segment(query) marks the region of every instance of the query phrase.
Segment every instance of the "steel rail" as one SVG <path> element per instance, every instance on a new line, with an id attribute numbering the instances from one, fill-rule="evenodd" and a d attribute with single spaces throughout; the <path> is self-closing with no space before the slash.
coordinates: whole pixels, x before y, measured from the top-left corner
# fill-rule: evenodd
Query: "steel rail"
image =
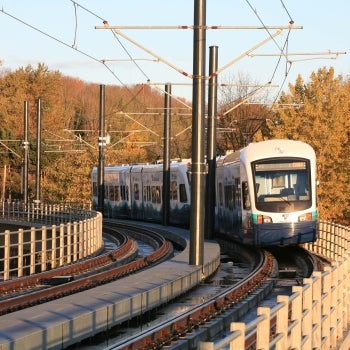
<path id="1" fill-rule="evenodd" d="M 137 349 L 141 350 L 162 348 L 164 346 L 169 346 L 172 342 L 184 337 L 188 334 L 191 333 L 201 325 L 214 319 L 230 308 L 234 306 L 245 298 L 265 282 L 273 269 L 273 263 L 274 259 L 270 253 L 263 251 L 259 258 L 259 262 L 250 274 L 247 275 L 244 280 L 235 285 L 209 300 L 204 302 L 190 310 L 163 323 L 150 328 L 112 346 L 108 347 L 108 350 L 130 350 Z"/>
<path id="2" fill-rule="evenodd" d="M 108 283 L 125 276 L 162 261 L 173 254 L 172 245 L 160 235 L 147 229 L 147 241 L 151 240 L 153 245 L 158 247 L 155 251 L 145 257 L 137 259 L 127 263 L 113 261 L 116 265 L 123 264 L 119 266 L 115 266 L 111 269 L 70 281 L 61 285 L 54 286 L 8 299 L 0 301 L 0 315 L 1 315 L 39 304 L 78 292 L 92 288 L 102 284 Z M 132 250 L 137 253 L 137 245 L 134 240 L 128 239 L 126 244 L 122 249 L 126 251 Z M 52 276 L 57 276 L 60 269 L 57 269 L 46 273 L 36 281 L 40 283 L 44 277 Z M 95 266 L 88 262 L 84 262 L 86 271 L 86 263 L 91 270 Z M 115 261 L 114 255 L 108 252 L 107 257 Z M 74 265 L 66 269 L 70 273 L 74 271 Z M 26 287 L 25 277 L 21 282 L 23 287 Z M 142 229 L 138 228 L 138 235 L 140 238 Z"/>

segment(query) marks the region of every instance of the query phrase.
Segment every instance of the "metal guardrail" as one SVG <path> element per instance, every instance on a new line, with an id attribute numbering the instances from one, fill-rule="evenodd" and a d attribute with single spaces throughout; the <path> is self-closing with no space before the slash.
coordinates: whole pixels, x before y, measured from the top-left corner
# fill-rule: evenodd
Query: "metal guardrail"
<path id="1" fill-rule="evenodd" d="M 32 203 L 25 205 L 21 203 L 9 203 L 3 202 L 0 206 L 0 221 L 12 225 L 30 227 L 29 229 L 20 228 L 15 231 L 6 230 L 0 234 L 0 273 L 3 280 L 25 276 L 44 271 L 71 263 L 91 255 L 103 247 L 102 232 L 102 214 L 91 210 L 64 205 L 37 203 Z"/>
<path id="2" fill-rule="evenodd" d="M 331 267 L 325 267 L 324 272 L 314 272 L 311 277 L 303 280 L 303 285 L 293 287 L 292 295 L 288 296 L 281 295 L 277 297 L 277 304 L 274 308 L 262 307 L 257 308 L 257 318 L 247 324 L 239 322 L 230 323 L 230 334 L 218 342 L 199 342 L 199 350 L 214 350 L 227 348 L 234 349 L 274 349 L 278 350 L 293 349 L 321 349 L 325 350 L 336 349 L 343 340 L 344 336 L 348 333 L 350 317 L 350 227 L 340 225 L 328 222 L 320 222 L 319 227 L 319 238 L 316 242 L 305 244 L 304 247 L 311 251 L 332 260 Z"/>

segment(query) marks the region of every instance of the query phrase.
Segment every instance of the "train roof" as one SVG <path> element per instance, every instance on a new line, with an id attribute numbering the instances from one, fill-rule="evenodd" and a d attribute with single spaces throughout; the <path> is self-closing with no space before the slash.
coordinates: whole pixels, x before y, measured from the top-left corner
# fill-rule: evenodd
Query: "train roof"
<path id="1" fill-rule="evenodd" d="M 249 160 L 278 157 L 284 156 L 285 157 L 296 157 L 313 158 L 315 157 L 315 153 L 312 147 L 306 143 L 301 141 L 284 139 L 274 139 L 250 144 L 246 147 L 241 150 L 241 159 L 244 158 Z"/>

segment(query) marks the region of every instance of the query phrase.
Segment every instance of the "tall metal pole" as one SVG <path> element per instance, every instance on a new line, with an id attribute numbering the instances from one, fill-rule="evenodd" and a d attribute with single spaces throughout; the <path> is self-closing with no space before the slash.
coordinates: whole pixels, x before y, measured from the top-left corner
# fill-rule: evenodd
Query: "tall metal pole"
<path id="1" fill-rule="evenodd" d="M 98 210 L 104 215 L 104 147 L 106 143 L 105 130 L 104 124 L 105 124 L 104 120 L 105 112 L 105 85 L 100 85 L 100 104 L 99 127 L 99 136 L 98 140 L 99 150 L 98 175 Z"/>
<path id="2" fill-rule="evenodd" d="M 163 165 L 163 204 L 162 208 L 163 210 L 162 217 L 162 221 L 163 225 L 169 225 L 170 200 L 170 152 L 171 130 L 171 84 L 168 82 L 165 86 L 164 107 L 164 130 Z"/>
<path id="3" fill-rule="evenodd" d="M 218 46 L 210 46 L 209 67 L 209 74 L 210 78 L 209 80 L 208 103 L 208 114 L 207 137 L 207 155 L 208 173 L 206 177 L 205 220 L 205 238 L 209 239 L 213 238 L 213 235 L 215 223 L 214 216 L 215 212 L 215 198 L 216 194 L 215 187 L 216 159 L 216 129 L 217 107 L 217 77 L 216 72 L 218 68 Z"/>
<path id="4" fill-rule="evenodd" d="M 40 175 L 41 169 L 41 101 L 42 100 L 38 99 L 37 104 L 37 132 L 36 149 L 37 147 L 36 154 L 36 198 L 35 198 L 37 202 L 40 202 L 41 198 L 41 173 Z"/>
<path id="5" fill-rule="evenodd" d="M 23 159 L 24 157 L 23 164 L 23 178 L 22 182 L 23 186 L 23 200 L 25 205 L 27 204 L 28 198 L 28 166 L 29 152 L 28 131 L 28 101 L 24 101 L 24 139 L 23 144 L 24 154 Z"/>
<path id="6" fill-rule="evenodd" d="M 205 99 L 205 71 L 206 25 L 206 0 L 194 0 L 194 33 L 193 66 L 193 75 L 192 114 L 192 153 L 191 176 L 191 207 L 190 230 L 190 242 L 189 263 L 192 265 L 203 265 L 204 235 L 204 189 L 205 191 L 204 179 L 206 166 L 204 162 L 204 141 Z"/>

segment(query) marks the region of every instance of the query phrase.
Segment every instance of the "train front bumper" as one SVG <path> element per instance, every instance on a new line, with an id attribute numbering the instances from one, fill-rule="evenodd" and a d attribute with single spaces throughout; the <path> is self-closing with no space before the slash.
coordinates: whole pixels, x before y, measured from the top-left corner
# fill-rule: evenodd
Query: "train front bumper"
<path id="1" fill-rule="evenodd" d="M 306 222 L 284 223 L 279 223 L 253 224 L 253 235 L 256 245 L 288 245 L 299 244 L 309 242 L 314 242 L 317 238 L 317 221 L 308 221 Z"/>

